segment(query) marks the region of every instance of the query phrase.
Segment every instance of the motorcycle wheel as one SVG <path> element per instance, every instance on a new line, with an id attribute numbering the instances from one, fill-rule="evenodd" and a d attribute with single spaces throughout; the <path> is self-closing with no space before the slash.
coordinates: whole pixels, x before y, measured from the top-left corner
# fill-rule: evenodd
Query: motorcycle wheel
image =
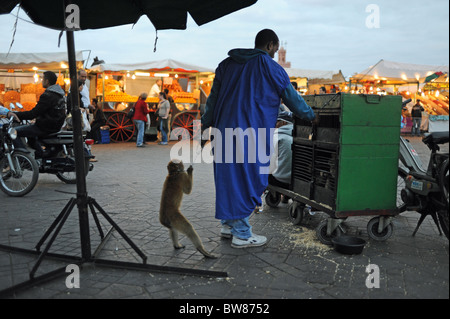
<path id="1" fill-rule="evenodd" d="M 442 165 L 442 166 L 439 172 L 438 179 L 439 186 L 440 188 L 447 206 L 447 210 L 449 207 L 449 160 L 447 159 Z"/>
<path id="2" fill-rule="evenodd" d="M 443 231 L 447 238 L 448 240 L 449 238 L 449 211 L 447 210 L 442 210 L 437 212 L 440 225 Z"/>
<path id="3" fill-rule="evenodd" d="M 59 179 L 63 182 L 67 184 L 76 184 L 76 170 L 68 172 L 60 172 L 56 173 L 57 178 Z M 85 176 L 87 176 L 89 171 L 89 164 L 90 164 L 89 160 L 90 159 L 84 158 L 85 170 Z M 57 157 L 66 158 L 66 157 L 71 159 L 71 160 L 75 161 L 74 157 L 70 155 L 65 155 L 64 152 L 60 152 Z"/>
<path id="4" fill-rule="evenodd" d="M 403 200 L 401 194 L 406 185 L 405 180 L 407 174 L 403 165 L 404 164 L 399 163 L 399 166 L 397 180 L 397 191 L 396 206 L 399 213 L 403 213 L 406 209 L 406 205 Z"/>
<path id="5" fill-rule="evenodd" d="M 4 156 L 0 161 L 0 189 L 9 196 L 16 197 L 20 197 L 26 195 L 34 188 L 37 183 L 39 175 L 39 168 L 37 163 L 33 157 L 30 154 L 17 151 L 12 154 L 12 161 L 15 168 L 15 173 L 11 170 L 8 159 Z"/>

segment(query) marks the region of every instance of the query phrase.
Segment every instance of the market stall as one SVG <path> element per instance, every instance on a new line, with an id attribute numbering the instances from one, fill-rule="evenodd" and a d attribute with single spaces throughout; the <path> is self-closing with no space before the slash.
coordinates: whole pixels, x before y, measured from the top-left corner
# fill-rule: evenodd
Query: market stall
<path id="1" fill-rule="evenodd" d="M 0 53 L 0 102 L 6 107 L 13 111 L 24 111 L 31 110 L 36 104 L 40 96 L 45 90 L 42 86 L 42 76 L 44 72 L 49 70 L 55 72 L 58 76 L 57 82 L 64 90 L 70 82 L 68 74 L 68 59 L 66 51 L 46 53 Z M 83 56 L 82 51 L 77 51 L 76 55 L 78 67 L 83 68 Z"/>
<path id="2" fill-rule="evenodd" d="M 449 103 L 448 92 L 448 78 L 449 66 L 437 66 L 410 64 L 381 60 L 378 63 L 351 77 L 352 91 L 356 93 L 375 94 L 398 94 L 403 96 L 404 100 L 410 99 L 413 101 L 407 105 L 407 109 L 404 113 L 406 125 L 401 131 L 408 134 L 411 130 L 412 121 L 410 112 L 413 105 L 419 100 L 424 110 L 423 118 L 421 130 L 433 132 L 438 126 L 440 131 L 445 126 L 448 132 Z"/>
<path id="3" fill-rule="evenodd" d="M 301 92 L 305 94 L 313 94 L 318 93 L 320 87 L 325 87 L 330 94 L 333 90 L 344 91 L 346 86 L 346 82 L 345 78 L 342 73 L 341 70 L 337 71 L 317 70 L 297 69 L 293 68 L 284 68 L 291 80 L 293 82 L 297 84 L 297 89 Z M 332 92 L 336 94 L 336 91 Z"/>
<path id="4" fill-rule="evenodd" d="M 203 78 L 208 78 L 213 72 L 208 69 L 168 59 L 167 60 L 128 64 L 99 64 L 88 69 L 89 76 L 95 84 L 95 92 L 102 106 L 110 127 L 110 133 L 112 141 L 128 141 L 133 137 L 135 129 L 132 121 L 125 116 L 128 111 L 138 99 L 140 93 L 149 93 L 146 101 L 151 109 L 151 129 L 146 132 L 147 135 L 157 135 L 155 112 L 159 101 L 158 97 L 150 93 L 152 87 L 157 84 L 159 90 L 167 89 L 174 102 L 171 106 L 171 118 L 169 125 L 172 132 L 171 136 L 173 140 L 188 133 L 190 139 L 193 134 L 193 121 L 199 116 L 201 99 L 201 87 L 203 83 Z M 156 83 L 161 80 L 160 86 Z"/>

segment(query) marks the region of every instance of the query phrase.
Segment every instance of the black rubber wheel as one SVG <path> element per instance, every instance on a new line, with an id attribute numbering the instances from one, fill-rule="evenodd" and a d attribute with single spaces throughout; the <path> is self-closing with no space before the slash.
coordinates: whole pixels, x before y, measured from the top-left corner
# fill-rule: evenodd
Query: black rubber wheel
<path id="1" fill-rule="evenodd" d="M 447 206 L 447 210 L 449 207 L 449 160 L 447 159 L 442 165 L 439 172 L 438 181 L 441 192 L 444 198 L 443 199 Z"/>
<path id="2" fill-rule="evenodd" d="M 332 239 L 341 236 L 343 232 L 342 231 L 339 225 L 330 236 L 327 233 L 327 228 L 328 220 L 323 220 L 318 226 L 316 229 L 316 234 L 321 243 L 331 246 L 332 244 L 333 246 Z"/>
<path id="3" fill-rule="evenodd" d="M 302 223 L 304 216 L 304 211 L 305 205 L 299 204 L 301 203 L 294 202 L 289 208 L 289 216 L 293 225 L 299 225 Z"/>
<path id="4" fill-rule="evenodd" d="M 406 209 L 406 205 L 403 200 L 401 195 L 402 191 L 406 186 L 405 179 L 407 175 L 405 171 L 402 167 L 399 167 L 398 171 L 397 184 L 397 192 L 396 205 L 397 209 L 400 213 L 405 211 Z"/>
<path id="5" fill-rule="evenodd" d="M 447 238 L 448 240 L 449 238 L 449 211 L 447 210 L 442 210 L 437 212 L 440 225 L 443 231 Z"/>
<path id="6" fill-rule="evenodd" d="M 378 232 L 379 220 L 380 222 L 380 217 L 376 217 L 372 219 L 368 222 L 367 228 L 368 234 L 370 238 L 376 241 L 385 241 L 389 239 L 392 236 L 393 232 L 393 226 L 391 222 L 382 232 Z"/>
<path id="7" fill-rule="evenodd" d="M 10 168 L 9 162 L 6 156 L 0 159 L 0 189 L 9 196 L 16 197 L 20 197 L 29 193 L 35 186 L 38 180 L 39 174 L 39 168 L 35 159 L 28 153 L 24 153 L 16 150 L 12 155 L 11 159 L 15 166 L 15 174 Z"/>
<path id="8" fill-rule="evenodd" d="M 274 196 L 271 191 L 268 191 L 268 192 L 265 198 L 265 201 L 268 206 L 273 208 L 277 208 L 281 201 L 281 194 L 277 192 L 276 192 Z"/>
<path id="9" fill-rule="evenodd" d="M 73 171 L 67 172 L 60 172 L 56 173 L 57 178 L 61 180 L 63 182 L 67 184 L 76 184 L 76 170 L 74 169 Z M 73 149 L 68 149 L 69 154 L 70 155 L 66 156 L 63 151 L 58 154 L 58 157 L 64 158 L 74 164 L 75 163 L 75 159 L 73 155 Z M 90 163 L 88 158 L 84 158 L 85 170 L 85 176 L 87 176 L 89 171 Z"/>

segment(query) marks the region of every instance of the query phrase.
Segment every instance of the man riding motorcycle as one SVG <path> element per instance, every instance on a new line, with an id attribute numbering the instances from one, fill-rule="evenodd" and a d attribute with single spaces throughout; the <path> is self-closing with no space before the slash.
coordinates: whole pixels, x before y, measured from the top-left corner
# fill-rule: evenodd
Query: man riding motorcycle
<path id="1" fill-rule="evenodd" d="M 43 154 L 42 148 L 37 139 L 59 131 L 60 131 L 66 117 L 65 102 L 65 92 L 60 86 L 56 84 L 57 78 L 56 73 L 49 71 L 44 72 L 42 84 L 46 90 L 40 97 L 39 101 L 33 109 L 29 111 L 21 112 L 16 113 L 20 120 L 30 120 L 35 119 L 35 123 L 31 125 L 23 125 L 16 128 L 19 137 L 26 137 L 30 146 L 36 150 L 35 155 L 36 158 L 42 158 Z M 19 138 L 14 141 L 14 148 L 27 150 L 21 139 Z"/>

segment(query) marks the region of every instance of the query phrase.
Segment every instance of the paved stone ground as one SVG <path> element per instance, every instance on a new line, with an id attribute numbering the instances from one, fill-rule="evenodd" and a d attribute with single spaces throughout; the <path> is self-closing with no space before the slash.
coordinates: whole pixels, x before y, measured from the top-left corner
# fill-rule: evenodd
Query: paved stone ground
<path id="1" fill-rule="evenodd" d="M 206 259 L 196 251 L 187 238 L 180 238 L 187 248 L 180 250 L 173 250 L 167 231 L 158 222 L 159 201 L 171 147 L 149 143 L 146 148 L 136 148 L 134 143 L 94 145 L 93 150 L 99 161 L 87 178 L 88 192 L 148 257 L 149 264 L 228 272 L 228 278 L 215 278 L 108 268 L 86 263 L 81 269 L 80 288 L 66 288 L 64 276 L 16 293 L 8 298 L 29 299 L 50 299 L 83 298 L 125 299 L 129 298 L 156 299 L 343 299 L 351 298 L 366 299 L 449 299 L 449 241 L 440 235 L 429 216 L 415 237 L 411 236 L 419 216 L 413 212 L 406 212 L 394 220 L 394 235 L 387 242 L 376 242 L 368 238 L 366 227 L 370 217 L 350 217 L 344 224 L 348 232 L 368 241 L 362 254 L 355 256 L 342 255 L 318 242 L 314 233 L 315 226 L 326 216 L 321 213 L 308 217 L 301 226 L 293 226 L 289 220 L 287 205 L 275 209 L 264 206 L 263 213 L 252 215 L 251 220 L 255 233 L 266 235 L 269 242 L 263 247 L 239 250 L 231 248 L 229 240 L 221 239 L 219 223 L 214 218 L 214 186 L 212 164 L 194 163 L 194 186 L 192 194 L 183 198 L 182 210 L 195 227 L 208 250 L 220 255 L 217 260 Z M 76 186 L 63 184 L 53 175 L 41 175 L 37 187 L 24 198 L 11 198 L 0 192 L 0 244 L 32 249 L 68 201 L 73 195 L 56 191 L 76 193 Z M 0 290 L 25 281 L 36 261 L 36 256 L 0 251 Z M 50 252 L 80 256 L 78 212 L 75 208 L 51 248 Z M 104 259 L 137 262 L 142 261 L 117 232 L 113 232 L 99 256 Z M 368 289 L 366 267 L 370 264 L 377 264 L 380 270 L 380 288 Z M 45 259 L 36 275 L 42 274 L 71 263 Z M 428 150 L 417 137 L 410 139 L 423 159 L 427 159 Z M 98 231 L 91 217 L 91 244 L 93 251 L 100 243 Z M 101 217 L 105 232 L 109 227 L 108 223 Z M 443 148 L 448 152 L 448 144 Z"/>

